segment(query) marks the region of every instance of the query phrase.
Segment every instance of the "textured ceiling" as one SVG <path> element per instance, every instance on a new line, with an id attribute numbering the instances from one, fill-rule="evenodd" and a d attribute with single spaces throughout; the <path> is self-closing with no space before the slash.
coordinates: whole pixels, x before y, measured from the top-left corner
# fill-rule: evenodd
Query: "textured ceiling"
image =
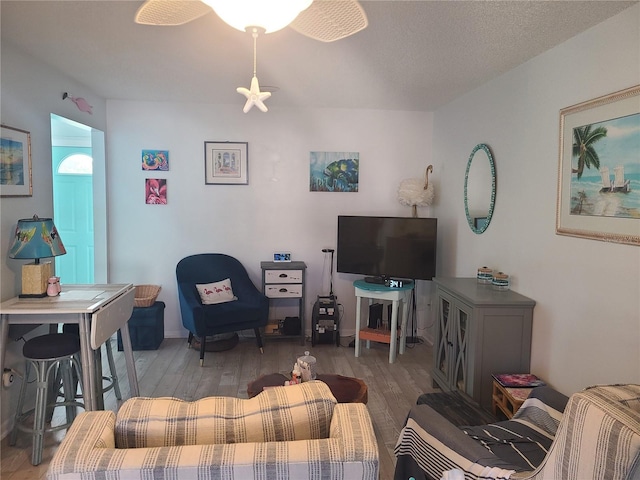
<path id="1" fill-rule="evenodd" d="M 311 106 L 316 107 L 392 109 L 430 111 L 631 6 L 635 1 L 412 1 L 361 1 L 369 20 L 369 27 L 356 35 L 333 43 L 322 43 L 303 36 L 289 28 L 258 38 L 258 76 L 261 86 L 275 86 L 279 88 L 266 103 L 270 108 Z M 249 86 L 252 74 L 252 35 L 232 29 L 211 13 L 185 25 L 174 27 L 154 27 L 134 24 L 133 17 L 141 1 L 94 0 L 76 1 L 19 1 L 1 0 L 0 4 L 1 38 L 26 53 L 57 67 L 107 99 L 198 102 L 244 105 L 245 98 L 235 92 L 237 86 Z"/>

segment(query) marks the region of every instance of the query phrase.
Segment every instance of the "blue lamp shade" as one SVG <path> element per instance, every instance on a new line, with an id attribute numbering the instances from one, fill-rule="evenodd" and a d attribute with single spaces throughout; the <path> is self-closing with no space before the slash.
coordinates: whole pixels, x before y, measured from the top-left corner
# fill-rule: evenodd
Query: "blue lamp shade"
<path id="1" fill-rule="evenodd" d="M 17 259 L 36 259 L 35 264 L 39 263 L 39 259 L 57 256 L 66 254 L 66 250 L 60 238 L 57 230 L 51 218 L 38 218 L 35 214 L 32 219 L 22 219 L 18 220 L 14 241 L 9 251 L 9 257 Z"/>

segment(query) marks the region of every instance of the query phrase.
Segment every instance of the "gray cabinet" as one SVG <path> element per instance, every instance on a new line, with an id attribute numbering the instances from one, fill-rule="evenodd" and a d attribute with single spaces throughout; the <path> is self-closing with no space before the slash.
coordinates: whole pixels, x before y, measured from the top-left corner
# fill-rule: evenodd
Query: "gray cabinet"
<path id="1" fill-rule="evenodd" d="M 512 291 L 497 291 L 490 285 L 479 284 L 475 278 L 435 278 L 437 308 L 434 343 L 434 364 L 432 375 L 435 384 L 445 390 L 457 390 L 467 395 L 487 410 L 491 410 L 492 386 L 492 373 L 529 373 L 530 361 L 533 309 L 536 301 Z"/>

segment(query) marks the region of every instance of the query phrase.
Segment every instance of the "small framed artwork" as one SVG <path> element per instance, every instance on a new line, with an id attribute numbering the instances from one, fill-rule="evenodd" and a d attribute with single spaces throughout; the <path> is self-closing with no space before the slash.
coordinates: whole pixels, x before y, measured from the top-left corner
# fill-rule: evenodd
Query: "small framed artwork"
<path id="1" fill-rule="evenodd" d="M 32 168 L 30 144 L 30 132 L 2 125 L 0 137 L 0 196 L 32 196 Z"/>
<path id="2" fill-rule="evenodd" d="M 163 171 L 169 171 L 169 152 L 164 150 L 142 150 L 142 170 L 147 171 L 152 171 L 156 170 Z"/>
<path id="3" fill-rule="evenodd" d="M 248 142 L 205 142 L 205 184 L 210 185 L 216 184 L 229 185 L 248 185 Z"/>
<path id="4" fill-rule="evenodd" d="M 152 204 L 167 205 L 167 179 L 145 179 L 145 204 Z"/>
<path id="5" fill-rule="evenodd" d="M 640 147 L 640 85 L 560 110 L 560 150 L 556 226 L 556 234 L 640 246 Z"/>
<path id="6" fill-rule="evenodd" d="M 289 252 L 274 252 L 273 257 L 273 261 L 276 262 L 291 262 L 291 253 Z"/>

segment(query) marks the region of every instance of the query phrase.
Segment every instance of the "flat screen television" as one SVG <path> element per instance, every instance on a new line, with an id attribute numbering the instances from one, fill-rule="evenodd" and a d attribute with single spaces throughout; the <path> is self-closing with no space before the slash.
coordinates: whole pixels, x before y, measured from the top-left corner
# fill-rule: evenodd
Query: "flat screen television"
<path id="1" fill-rule="evenodd" d="M 360 274 L 380 278 L 391 278 L 431 280 L 435 276 L 436 268 L 437 218 L 356 216 L 338 216 L 337 251 L 337 271 L 341 273 Z"/>

